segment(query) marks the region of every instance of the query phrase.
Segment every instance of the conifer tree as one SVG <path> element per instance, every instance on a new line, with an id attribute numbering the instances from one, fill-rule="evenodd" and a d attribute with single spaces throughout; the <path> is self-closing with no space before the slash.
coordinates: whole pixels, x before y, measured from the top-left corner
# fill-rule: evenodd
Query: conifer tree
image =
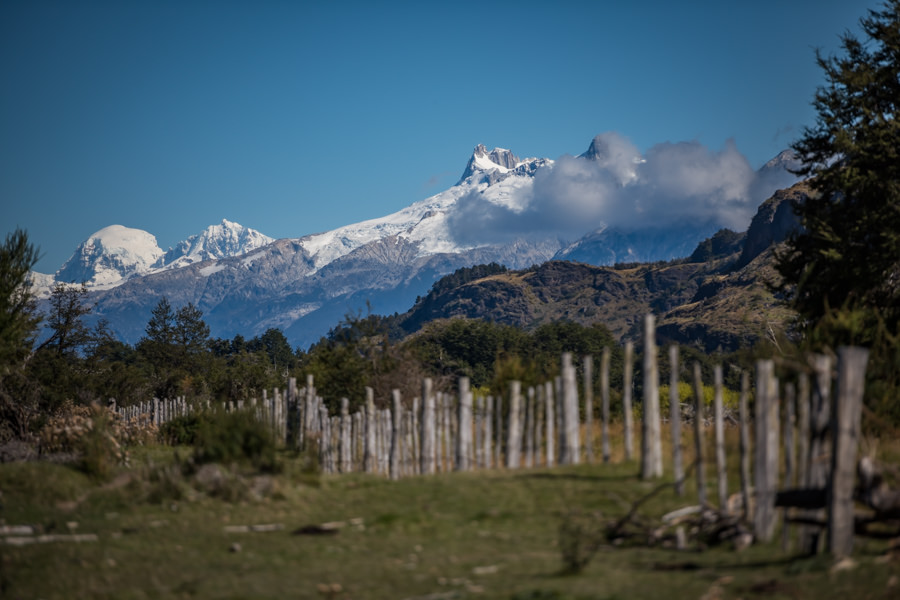
<path id="1" fill-rule="evenodd" d="M 23 230 L 17 229 L 12 233 L 7 235 L 0 249 L 0 375 L 10 366 L 20 361 L 31 351 L 34 335 L 38 324 L 33 295 L 31 291 L 30 271 L 38 259 L 38 251 L 28 240 L 27 234 Z"/>
<path id="2" fill-rule="evenodd" d="M 847 32 L 842 36 L 842 56 L 827 57 L 817 52 L 817 62 L 824 72 L 826 84 L 817 90 L 813 103 L 818 115 L 815 126 L 806 129 L 793 147 L 804 162 L 799 174 L 812 177 L 813 197 L 796 208 L 804 228 L 790 239 L 787 251 L 778 256 L 778 269 L 785 281 L 784 288 L 808 329 L 831 321 L 836 343 L 870 343 L 878 327 L 896 335 L 900 321 L 900 123 L 897 118 L 900 107 L 900 0 L 891 0 L 859 21 L 866 38 L 862 40 Z"/>

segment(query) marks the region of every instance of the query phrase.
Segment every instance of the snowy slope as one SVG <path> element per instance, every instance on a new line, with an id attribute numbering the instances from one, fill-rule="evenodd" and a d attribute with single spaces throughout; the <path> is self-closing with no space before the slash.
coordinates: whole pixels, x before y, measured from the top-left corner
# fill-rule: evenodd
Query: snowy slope
<path id="1" fill-rule="evenodd" d="M 224 258 L 243 254 L 269 244 L 276 240 L 253 229 L 248 228 L 224 218 L 220 224 L 210 226 L 200 233 L 189 237 L 172 248 L 154 264 L 154 269 L 170 269 L 183 267 L 193 263 Z"/>
<path id="2" fill-rule="evenodd" d="M 192 236 L 165 252 L 159 247 L 155 236 L 143 230 L 114 225 L 103 228 L 81 243 L 74 253 L 54 275 L 32 273 L 33 286 L 39 296 L 46 296 L 54 283 L 85 283 L 90 290 L 108 290 L 133 278 L 168 270 L 181 268 L 197 262 L 222 259 L 247 253 L 272 243 L 274 239 L 254 230 L 224 219 L 220 224 L 210 226 L 201 233 Z"/>
<path id="3" fill-rule="evenodd" d="M 163 255 L 155 236 L 143 230 L 125 227 L 120 225 L 111 225 L 96 232 L 78 246 L 75 252 L 55 275 L 55 281 L 69 283 L 85 283 L 90 287 L 96 289 L 109 289 L 133 277 L 149 273 L 154 265 Z"/>
<path id="4" fill-rule="evenodd" d="M 395 235 L 401 240 L 418 243 L 419 257 L 442 253 L 459 253 L 474 249 L 478 245 L 462 243 L 455 239 L 448 226 L 447 219 L 461 197 L 475 193 L 492 203 L 517 211 L 523 208 L 522 203 L 528 194 L 522 193 L 532 186 L 534 173 L 542 166 L 552 165 L 552 161 L 538 158 L 520 159 L 507 150 L 498 148 L 488 152 L 483 145 L 477 145 L 459 183 L 447 190 L 387 216 L 349 225 L 300 239 L 300 243 L 313 259 L 317 270 L 369 243 Z"/>

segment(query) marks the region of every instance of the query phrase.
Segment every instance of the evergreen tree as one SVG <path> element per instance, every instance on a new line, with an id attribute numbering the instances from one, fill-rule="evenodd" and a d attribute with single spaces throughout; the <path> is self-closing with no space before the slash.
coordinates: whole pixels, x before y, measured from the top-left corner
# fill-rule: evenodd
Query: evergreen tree
<path id="1" fill-rule="evenodd" d="M 175 331 L 175 314 L 167 298 L 163 296 L 151 312 L 151 317 L 145 329 L 146 339 L 159 344 L 170 344 L 174 341 Z"/>
<path id="2" fill-rule="evenodd" d="M 843 56 L 826 57 L 817 52 L 817 62 L 824 72 L 827 83 L 816 92 L 813 104 L 818 114 L 815 126 L 807 129 L 793 147 L 804 162 L 799 174 L 810 176 L 815 196 L 796 208 L 805 228 L 789 241 L 788 250 L 779 256 L 778 269 L 785 280 L 784 289 L 808 326 L 814 326 L 836 309 L 857 314 L 847 322 L 839 342 L 872 343 L 873 321 L 881 321 L 888 331 L 896 332 L 900 318 L 900 123 L 896 120 L 900 109 L 900 0 L 892 0 L 860 22 L 867 39 L 861 41 L 849 33 L 842 35 Z"/>
<path id="3" fill-rule="evenodd" d="M 175 343 L 180 350 L 179 354 L 184 358 L 197 357 L 207 349 L 209 341 L 210 328 L 202 319 L 203 313 L 191 303 L 186 304 L 175 312 L 173 336 Z"/>
<path id="4" fill-rule="evenodd" d="M 23 230 L 17 229 L 12 233 L 7 235 L 0 249 L 0 378 L 9 367 L 24 359 L 30 353 L 39 318 L 36 314 L 29 273 L 38 259 L 38 250 L 28 242 L 27 234 Z"/>
<path id="5" fill-rule="evenodd" d="M 91 313 L 91 307 L 86 304 L 88 292 L 84 284 L 80 286 L 74 286 L 62 283 L 56 283 L 52 289 L 49 301 L 50 308 L 45 320 L 53 333 L 40 347 L 53 350 L 58 357 L 75 353 L 86 347 L 92 340 L 92 333 L 83 318 Z"/>

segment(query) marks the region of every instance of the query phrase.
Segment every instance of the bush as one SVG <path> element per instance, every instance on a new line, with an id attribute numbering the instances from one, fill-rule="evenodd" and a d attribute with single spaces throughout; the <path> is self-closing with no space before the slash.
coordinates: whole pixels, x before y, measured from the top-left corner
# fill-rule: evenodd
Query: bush
<path id="1" fill-rule="evenodd" d="M 277 471 L 276 448 L 275 438 L 267 425 L 258 420 L 253 412 L 246 410 L 233 412 L 215 411 L 203 414 L 194 441 L 194 459 L 197 464 L 216 463 L 230 464 L 235 463 L 248 463 L 256 469 L 269 472 Z"/>
<path id="2" fill-rule="evenodd" d="M 79 455 L 78 467 L 90 477 L 102 481 L 106 481 L 110 479 L 116 466 L 127 461 L 127 454 L 116 438 L 110 413 L 104 408 L 94 405 L 91 409 L 91 418 L 90 423 L 83 435 L 79 437 L 75 445 Z"/>
<path id="3" fill-rule="evenodd" d="M 159 438 L 162 443 L 175 446 L 180 445 L 184 445 L 193 446 L 197 441 L 198 434 L 202 420 L 201 413 L 193 413 L 177 417 L 161 425 L 159 429 Z"/>

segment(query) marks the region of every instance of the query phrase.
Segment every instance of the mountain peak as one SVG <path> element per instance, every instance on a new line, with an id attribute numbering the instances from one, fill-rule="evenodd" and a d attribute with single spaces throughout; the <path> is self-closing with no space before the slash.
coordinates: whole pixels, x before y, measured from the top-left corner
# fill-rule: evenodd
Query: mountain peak
<path id="1" fill-rule="evenodd" d="M 245 253 L 268 244 L 276 240 L 255 230 L 223 218 L 220 224 L 212 225 L 199 234 L 194 235 L 181 242 L 158 259 L 154 267 L 167 269 L 183 267 L 196 262 L 218 259 Z"/>
<path id="2" fill-rule="evenodd" d="M 112 287 L 136 275 L 142 275 L 150 271 L 153 264 L 164 254 L 159 247 L 155 236 L 143 230 L 125 227 L 121 225 L 111 225 L 96 232 L 81 244 L 56 274 L 56 281 L 68 283 L 80 283 L 84 282 L 93 287 Z"/>
<path id="3" fill-rule="evenodd" d="M 636 147 L 620 135 L 612 132 L 599 134 L 594 137 L 588 149 L 578 157 L 597 163 L 614 173 L 620 184 L 625 185 L 637 179 L 637 166 L 645 161 Z"/>
<path id="4" fill-rule="evenodd" d="M 516 168 L 519 164 L 522 161 L 508 149 L 500 148 L 496 147 L 490 151 L 482 144 L 478 144 L 474 149 L 472 155 L 460 180 L 463 181 L 477 172 L 488 172 L 495 170 L 504 173 Z"/>

